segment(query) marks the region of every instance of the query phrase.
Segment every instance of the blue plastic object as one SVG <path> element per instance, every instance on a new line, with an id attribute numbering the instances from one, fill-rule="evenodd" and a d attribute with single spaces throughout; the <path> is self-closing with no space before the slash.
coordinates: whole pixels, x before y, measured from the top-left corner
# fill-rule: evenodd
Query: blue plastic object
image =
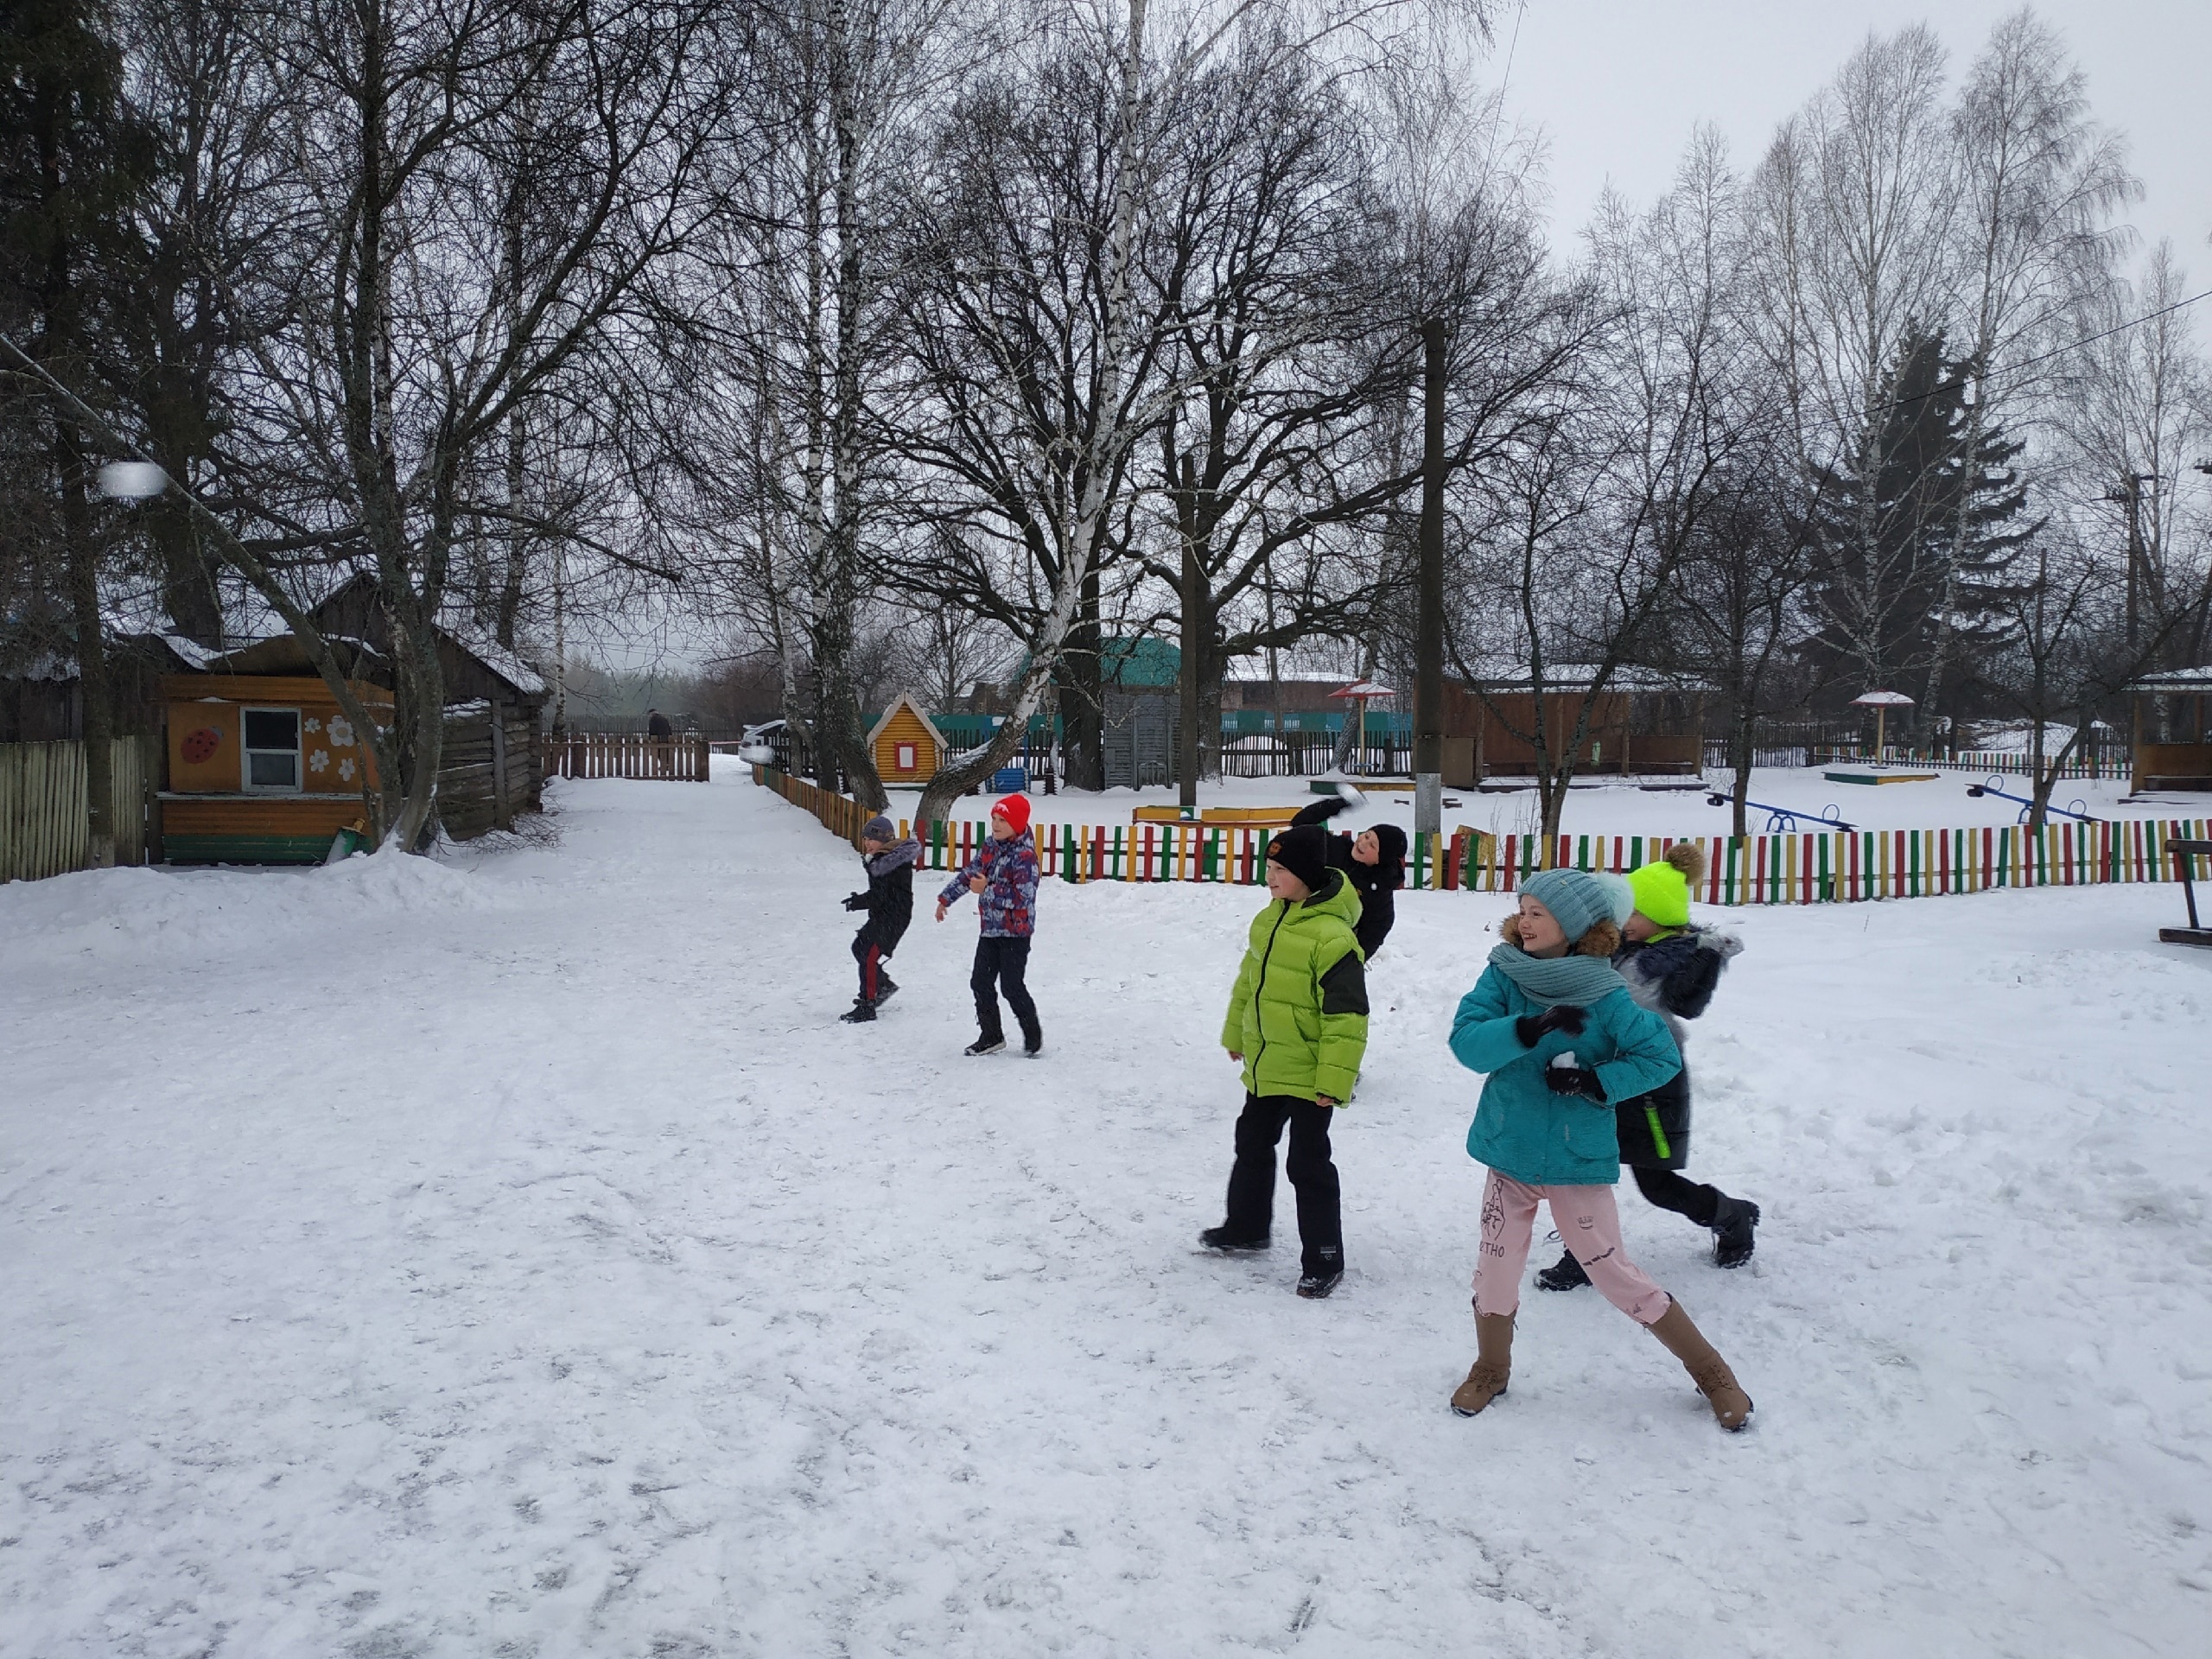
<path id="1" fill-rule="evenodd" d="M 993 774 L 990 787 L 994 792 L 1001 794 L 1027 792 L 1028 784 L 1028 772 L 1025 768 L 1015 766 L 1001 768 Z"/>
<path id="2" fill-rule="evenodd" d="M 2011 793 L 2000 787 L 2002 774 L 1991 776 L 1984 784 L 1967 786 L 1970 797 L 1996 796 L 2000 798 L 2020 803 L 2021 809 L 2015 822 L 2025 823 L 2032 807 L 2032 799 Z M 2088 823 L 2100 821 L 2085 810 L 2086 802 L 2076 797 L 2068 807 L 2046 806 L 2046 812 L 2066 816 Z"/>
<path id="3" fill-rule="evenodd" d="M 1801 822 L 1825 831 L 1853 832 L 1855 826 L 1841 820 L 1836 805 L 1831 804 L 1824 807 L 1817 817 L 1809 813 L 1772 806 L 1746 799 L 1746 807 L 1769 814 L 1765 827 L 1766 833 L 1798 833 Z M 1732 797 L 1723 792 L 1712 792 L 1707 795 L 1708 805 L 1723 806 L 1730 804 Z"/>

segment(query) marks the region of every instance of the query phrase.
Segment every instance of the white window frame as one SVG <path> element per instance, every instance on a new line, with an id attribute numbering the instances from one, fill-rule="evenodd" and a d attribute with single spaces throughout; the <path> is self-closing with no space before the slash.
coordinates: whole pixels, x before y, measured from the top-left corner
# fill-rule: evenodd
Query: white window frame
<path id="1" fill-rule="evenodd" d="M 895 745 L 896 771 L 909 772 L 918 769 L 918 744 L 909 742 L 901 742 Z"/>
<path id="2" fill-rule="evenodd" d="M 304 722 L 302 710 L 296 707 L 268 706 L 241 706 L 239 724 L 240 781 L 242 792 L 280 795 L 304 793 Z M 251 758 L 257 753 L 279 753 L 284 751 L 249 747 L 246 739 L 248 717 L 256 713 L 287 714 L 292 717 L 295 737 L 293 750 L 295 782 L 288 785 L 257 785 L 252 781 Z"/>

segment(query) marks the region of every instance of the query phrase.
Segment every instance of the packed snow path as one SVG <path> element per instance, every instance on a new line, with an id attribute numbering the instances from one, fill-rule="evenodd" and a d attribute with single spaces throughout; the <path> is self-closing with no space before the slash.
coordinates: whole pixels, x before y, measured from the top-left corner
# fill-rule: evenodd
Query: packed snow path
<path id="1" fill-rule="evenodd" d="M 1748 944 L 1694 1037 L 1698 1173 L 1766 1206 L 1756 1266 L 1718 1273 L 1703 1236 L 1622 1189 L 1630 1245 L 1720 1344 L 1759 1403 L 1751 1433 L 1723 1436 L 1667 1354 L 1591 1293 L 1525 1295 L 1511 1393 L 1477 1421 L 1445 1407 L 1472 1352 L 1467 1294 L 1480 1175 L 1461 1148 L 1477 1086 L 1443 1048 L 1450 1013 L 1493 940 L 1494 895 L 1408 894 L 1375 984 L 1370 1070 L 1337 1135 L 1351 1273 L 1333 1300 L 1300 1302 L 1287 1187 L 1271 1258 L 1212 1260 L 1192 1236 L 1217 1218 L 1238 1086 L 1215 1040 L 1253 891 L 1046 884 L 1033 982 L 1048 1030 L 1046 1058 L 964 1059 L 973 906 L 932 925 L 925 877 L 884 1020 L 847 1028 L 855 860 L 807 817 L 731 775 L 709 786 L 609 782 L 562 786 L 553 843 L 302 873 L 122 871 L 0 888 L 0 1649 L 12 1656 L 969 1655 L 2173 1655 L 2198 1650 L 2212 1606 L 2212 955 L 2148 944 L 2178 892 L 2122 888 L 1736 914 Z"/>

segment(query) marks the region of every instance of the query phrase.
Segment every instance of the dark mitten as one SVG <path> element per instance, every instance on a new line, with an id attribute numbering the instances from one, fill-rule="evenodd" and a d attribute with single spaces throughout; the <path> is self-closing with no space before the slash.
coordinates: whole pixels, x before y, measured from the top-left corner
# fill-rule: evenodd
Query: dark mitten
<path id="1" fill-rule="evenodd" d="M 1546 1084 L 1554 1093 L 1580 1096 L 1598 1103 L 1605 1103 L 1607 1096 L 1594 1070 L 1579 1067 L 1554 1065 L 1545 1069 Z"/>
<path id="2" fill-rule="evenodd" d="M 1579 1036 L 1584 1029 L 1586 1020 L 1586 1011 L 1580 1007 L 1560 1004 L 1554 1006 L 1541 1015 L 1519 1017 L 1516 1021 L 1516 1037 L 1524 1047 L 1534 1047 L 1547 1033 L 1555 1030 Z"/>
<path id="3" fill-rule="evenodd" d="M 869 896 L 866 892 L 851 893 L 842 903 L 842 908 L 849 912 L 855 912 L 867 909 L 869 904 Z"/>

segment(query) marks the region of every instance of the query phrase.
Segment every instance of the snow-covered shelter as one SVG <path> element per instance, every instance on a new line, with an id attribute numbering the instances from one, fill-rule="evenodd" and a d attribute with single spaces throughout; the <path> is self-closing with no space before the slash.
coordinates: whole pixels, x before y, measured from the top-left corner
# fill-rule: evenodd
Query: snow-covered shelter
<path id="1" fill-rule="evenodd" d="M 1542 689 L 1542 729 L 1547 752 L 1555 764 L 1565 753 L 1586 709 L 1588 718 L 1576 759 L 1578 772 L 1694 776 L 1703 769 L 1703 705 L 1711 688 L 1681 677 L 1630 664 L 1612 670 L 1599 690 L 1595 669 L 1561 663 L 1547 668 Z M 1529 776 L 1536 771 L 1537 698 L 1532 676 L 1526 664 L 1507 664 L 1473 682 L 1447 682 L 1444 688 L 1444 782 L 1447 787 L 1472 787 L 1489 776 Z"/>
<path id="2" fill-rule="evenodd" d="M 2133 791 L 2212 791 L 2212 730 L 2208 730 L 2208 706 L 2212 706 L 2212 664 L 2147 675 L 2128 686 L 2133 713 L 2132 788 Z"/>

